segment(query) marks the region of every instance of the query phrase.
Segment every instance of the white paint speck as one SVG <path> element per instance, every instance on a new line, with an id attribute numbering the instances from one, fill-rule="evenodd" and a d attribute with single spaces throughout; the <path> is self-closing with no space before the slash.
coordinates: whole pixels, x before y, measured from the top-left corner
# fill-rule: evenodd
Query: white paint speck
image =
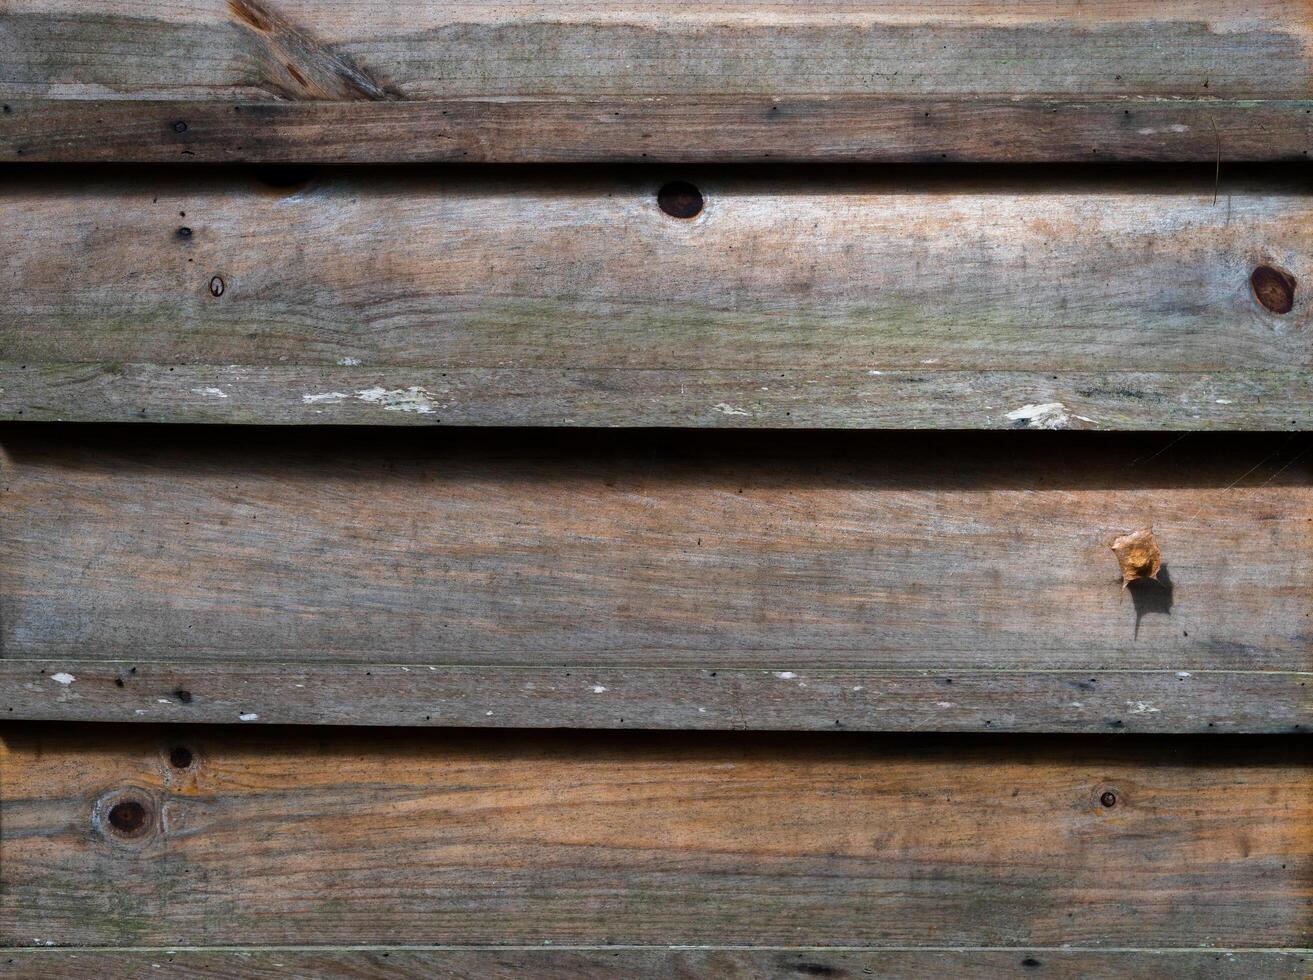
<path id="1" fill-rule="evenodd" d="M 259 717 L 258 713 L 250 712 L 239 714 L 239 720 L 245 722 L 256 721 Z"/>
<path id="2" fill-rule="evenodd" d="M 736 408 L 726 403 L 721 402 L 713 406 L 714 410 L 726 415 L 737 416 L 751 416 L 750 412 Z"/>
<path id="3" fill-rule="evenodd" d="M 886 372 L 879 370 L 868 370 L 867 373 L 870 376 L 883 376 Z"/>
<path id="4" fill-rule="evenodd" d="M 1160 709 L 1153 706 L 1151 702 L 1139 701 L 1127 701 L 1126 704 L 1129 709 L 1131 714 L 1138 714 L 1160 713 Z"/>
<path id="5" fill-rule="evenodd" d="M 698 711 L 701 715 L 706 713 L 706 709 L 704 707 L 700 707 L 699 706 Z"/>
<path id="6" fill-rule="evenodd" d="M 223 390 L 217 387 L 198 387 L 191 390 L 196 394 L 207 395 L 225 399 L 229 397 Z"/>
<path id="7" fill-rule="evenodd" d="M 356 398 L 361 401 L 379 406 L 388 411 L 397 411 L 418 414 L 431 414 L 436 410 L 435 396 L 424 388 L 413 386 L 403 389 L 390 390 L 376 386 L 371 388 L 356 391 Z"/>
<path id="8" fill-rule="evenodd" d="M 342 357 L 336 363 L 341 366 L 357 366 L 361 364 L 361 360 L 359 358 L 351 357 Z"/>
<path id="9" fill-rule="evenodd" d="M 1073 418 L 1092 423 L 1095 420 L 1082 416 L 1069 414 L 1068 410 L 1064 404 L 1060 402 L 1038 404 L 1027 404 L 1006 414 L 1005 418 L 1011 421 L 1024 421 L 1029 428 L 1054 430 L 1070 427 Z"/>
<path id="10" fill-rule="evenodd" d="M 598 684 L 600 685 L 593 685 L 591 689 L 594 693 L 603 693 L 608 690 L 605 686 Z"/>
<path id="11" fill-rule="evenodd" d="M 1215 404 L 1222 405 L 1229 405 L 1234 402 L 1230 399 L 1219 398 L 1215 400 Z"/>
<path id="12" fill-rule="evenodd" d="M 1175 675 L 1180 679 L 1188 679 L 1193 675 L 1187 671 L 1180 671 Z"/>
<path id="13" fill-rule="evenodd" d="M 139 716 L 144 715 L 147 713 L 145 709 L 135 709 L 134 714 Z"/>
<path id="14" fill-rule="evenodd" d="M 851 691 L 855 692 L 859 692 L 865 689 L 860 685 L 851 687 Z"/>
<path id="15" fill-rule="evenodd" d="M 1075 708 L 1083 708 L 1085 703 L 1078 701 L 1074 701 L 1069 703 L 1069 706 Z"/>
<path id="16" fill-rule="evenodd" d="M 174 703 L 170 700 L 165 698 L 157 698 L 157 703 L 164 704 L 168 705 Z"/>
<path id="17" fill-rule="evenodd" d="M 797 675 L 791 671 L 779 671 L 774 673 L 774 676 L 778 678 L 778 679 L 787 680 L 795 679 Z"/>
<path id="18" fill-rule="evenodd" d="M 335 404 L 346 400 L 347 395 L 340 392 L 323 392 L 325 393 L 305 394 L 302 397 L 303 403 L 308 404 Z"/>
<path id="19" fill-rule="evenodd" d="M 486 717 L 487 716 L 492 716 L 494 712 L 490 710 L 485 712 Z"/>
<path id="20" fill-rule="evenodd" d="M 51 675 L 51 680 L 62 685 L 68 685 L 72 683 L 76 680 L 75 676 L 66 672 L 61 672 Z"/>
<path id="21" fill-rule="evenodd" d="M 937 706 L 943 709 L 947 709 L 956 707 L 956 704 L 953 702 L 941 701 L 937 702 Z"/>

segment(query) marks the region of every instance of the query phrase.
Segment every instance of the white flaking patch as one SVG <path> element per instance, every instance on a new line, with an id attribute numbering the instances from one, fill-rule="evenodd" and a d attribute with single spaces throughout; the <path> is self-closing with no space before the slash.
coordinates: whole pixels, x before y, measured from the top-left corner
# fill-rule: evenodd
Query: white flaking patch
<path id="1" fill-rule="evenodd" d="M 867 374 L 871 376 L 882 376 L 886 373 L 881 370 L 868 370 Z"/>
<path id="2" fill-rule="evenodd" d="M 1054 430 L 1069 427 L 1073 419 L 1093 423 L 1093 419 L 1087 417 L 1071 414 L 1062 402 L 1027 404 L 1006 414 L 1005 418 L 1011 421 L 1024 421 L 1029 428 Z"/>
<path id="3" fill-rule="evenodd" d="M 257 713 L 251 712 L 239 714 L 239 720 L 246 722 L 254 721 L 258 720 L 259 716 Z"/>
<path id="4" fill-rule="evenodd" d="M 1139 714 L 1160 713 L 1160 709 L 1153 706 L 1152 703 L 1143 701 L 1127 701 L 1126 704 L 1130 710 L 1130 714 Z"/>
<path id="5" fill-rule="evenodd" d="M 164 704 L 170 704 L 174 703 L 170 700 L 165 698 L 157 698 L 157 703 Z"/>
<path id="6" fill-rule="evenodd" d="M 1188 679 L 1193 675 L 1187 671 L 1180 671 L 1175 675 L 1180 679 Z"/>
<path id="7" fill-rule="evenodd" d="M 714 410 L 726 415 L 741 416 L 751 416 L 750 412 L 736 408 L 726 403 L 721 402 L 713 406 Z"/>
<path id="8" fill-rule="evenodd" d="M 62 685 L 68 685 L 72 683 L 76 680 L 75 676 L 66 672 L 61 672 L 51 675 L 51 680 Z"/>
<path id="9" fill-rule="evenodd" d="M 1231 399 L 1219 398 L 1215 400 L 1215 404 L 1222 405 L 1229 405 L 1233 403 Z"/>
<path id="10" fill-rule="evenodd" d="M 197 387 L 192 389 L 192 393 L 206 395 L 221 398 L 229 398 L 228 394 L 218 387 Z"/>
<path id="11" fill-rule="evenodd" d="M 347 395 L 340 392 L 326 392 L 314 394 L 303 394 L 302 399 L 304 404 L 322 404 L 326 403 L 330 404 L 339 403 L 346 400 Z"/>
<path id="12" fill-rule="evenodd" d="M 492 716 L 494 712 L 490 710 L 485 712 L 486 717 L 487 716 Z"/>
<path id="13" fill-rule="evenodd" d="M 147 713 L 145 709 L 135 709 L 134 714 L 137 715 L 144 715 Z"/>
<path id="14" fill-rule="evenodd" d="M 591 689 L 594 693 L 603 693 L 608 690 L 606 687 L 599 684 L 600 685 L 593 685 Z"/>
<path id="15" fill-rule="evenodd" d="M 937 706 L 944 709 L 947 709 L 956 707 L 956 703 L 952 702 L 941 701 L 937 702 Z"/>
<path id="16" fill-rule="evenodd" d="M 361 359 L 353 357 L 342 357 L 336 363 L 341 366 L 357 366 L 361 364 Z"/>
<path id="17" fill-rule="evenodd" d="M 430 414 L 435 411 L 434 395 L 425 389 L 415 386 L 404 389 L 387 390 L 379 386 L 357 391 L 356 398 L 361 401 L 378 405 L 388 411 L 398 411 L 419 414 Z"/>
<path id="18" fill-rule="evenodd" d="M 774 673 L 774 676 L 780 679 L 789 680 L 796 678 L 797 675 L 791 671 L 779 671 Z"/>

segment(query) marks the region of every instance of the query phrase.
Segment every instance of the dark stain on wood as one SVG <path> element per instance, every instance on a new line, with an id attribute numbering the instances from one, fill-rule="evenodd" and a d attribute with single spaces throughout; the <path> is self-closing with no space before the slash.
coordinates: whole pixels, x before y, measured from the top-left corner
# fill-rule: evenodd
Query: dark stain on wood
<path id="1" fill-rule="evenodd" d="M 400 97 L 400 93 L 376 80 L 373 75 L 344 53 L 333 50 L 266 4 L 253 0 L 228 0 L 227 5 L 232 18 L 258 41 L 256 53 L 262 67 L 266 85 L 274 93 L 295 101 L 384 101 Z"/>

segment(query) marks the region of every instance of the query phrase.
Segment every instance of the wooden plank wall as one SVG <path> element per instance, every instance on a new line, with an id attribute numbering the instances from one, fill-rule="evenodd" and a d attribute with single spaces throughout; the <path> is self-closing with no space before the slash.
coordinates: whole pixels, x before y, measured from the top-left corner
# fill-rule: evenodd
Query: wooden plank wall
<path id="1" fill-rule="evenodd" d="M 1 434 L 0 689 L 9 716 L 128 720 L 577 726 L 1206 731 L 1288 731 L 1310 725 L 1313 477 L 1304 436 L 1105 437 L 1092 433 L 978 436 L 647 434 L 603 435 L 370 433 L 9 427 Z M 1165 561 L 1159 580 L 1124 588 L 1111 541 L 1140 527 L 1153 527 Z"/>
<path id="2" fill-rule="evenodd" d="M 915 976 L 955 966 L 974 976 L 1301 976 L 1309 970 L 1309 954 L 1288 950 L 1308 937 L 1313 860 L 1313 788 L 1307 747 L 1289 740 L 1000 737 L 926 740 L 884 736 L 505 733 L 27 726 L 5 729 L 0 942 L 42 946 L 9 962 L 51 976 L 166 968 L 176 977 L 209 970 L 374 976 L 402 970 L 509 976 L 526 967 L 545 974 L 727 976 Z M 140 948 L 119 954 L 58 948 L 102 944 Z M 265 946 L 365 946 L 354 950 L 260 950 Z M 469 944 L 508 944 L 513 949 L 446 950 Z M 174 945 L 245 948 L 176 951 Z"/>
<path id="3" fill-rule="evenodd" d="M 670 216 L 658 204 L 670 172 L 331 171 L 280 187 L 241 172 L 19 173 L 0 190 L 0 222 L 23 248 L 7 251 L 0 288 L 0 418 L 26 420 L 492 425 L 898 428 L 1297 429 L 1313 421 L 1310 357 L 1313 202 L 1305 173 L 1237 171 L 1217 187 L 1213 167 L 1147 174 L 907 171 L 695 172 L 703 208 L 690 220 Z"/>
<path id="4" fill-rule="evenodd" d="M 728 0 L 692 5 L 676 0 L 564 0 L 526 5 L 487 0 L 437 4 L 421 0 L 189 0 L 153 5 L 114 0 L 27 0 L 6 11 L 0 42 L 0 159 L 337 162 L 655 160 L 1022 160 L 1307 159 L 1313 130 L 1313 29 L 1303 0 L 992 0 L 838 0 L 817 5 Z"/>
<path id="5" fill-rule="evenodd" d="M 454 0 L 0 0 L 0 978 L 386 977 L 685 978 L 1288 978 L 1313 976 L 1313 463 L 1312 249 L 1313 5 L 1307 0 Z"/>

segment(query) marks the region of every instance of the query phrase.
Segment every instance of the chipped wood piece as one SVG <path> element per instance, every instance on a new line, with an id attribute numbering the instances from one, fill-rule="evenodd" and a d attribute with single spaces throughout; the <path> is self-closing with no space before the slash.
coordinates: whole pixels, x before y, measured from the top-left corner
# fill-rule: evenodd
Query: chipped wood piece
<path id="1" fill-rule="evenodd" d="M 1119 537 L 1113 541 L 1111 547 L 1118 561 L 1125 587 L 1136 581 L 1156 580 L 1162 566 L 1161 554 L 1153 530 L 1146 528 Z"/>
<path id="2" fill-rule="evenodd" d="M 906 947 L 1049 947 L 1298 949 L 1308 936 L 1308 870 L 1313 859 L 1313 775 L 1305 746 L 1271 739 L 856 738 L 835 736 L 335 730 L 27 726 L 3 730 L 0 943 L 126 946 L 398 944 L 845 946 Z"/>
<path id="3" fill-rule="evenodd" d="M 524 173 L 328 171 L 258 180 L 249 173 L 173 174 L 15 175 L 0 193 L 0 222 L 26 247 L 11 254 L 0 284 L 0 417 L 12 419 L 318 424 L 1109 429 L 1290 429 L 1313 424 L 1309 288 L 1313 202 L 1302 179 L 1257 171 L 1228 177 L 1214 206 L 1211 168 L 1204 183 L 1181 175 L 1019 174 L 848 172 Z M 661 187 L 676 179 L 691 182 L 703 204 L 695 217 L 673 217 L 659 208 Z"/>
<path id="4" fill-rule="evenodd" d="M 0 78 L 0 160 L 319 160 L 349 162 L 440 160 L 952 160 L 1306 159 L 1310 144 L 1313 32 L 1304 7 L 1282 0 L 1149 0 L 1079 4 L 1014 0 L 988 4 L 843 0 L 807 5 L 731 0 L 702 4 L 570 0 L 527 6 L 484 0 L 437 4 L 417 0 L 186 0 L 161 8 L 114 0 L 30 0 L 0 15 L 7 69 Z"/>

